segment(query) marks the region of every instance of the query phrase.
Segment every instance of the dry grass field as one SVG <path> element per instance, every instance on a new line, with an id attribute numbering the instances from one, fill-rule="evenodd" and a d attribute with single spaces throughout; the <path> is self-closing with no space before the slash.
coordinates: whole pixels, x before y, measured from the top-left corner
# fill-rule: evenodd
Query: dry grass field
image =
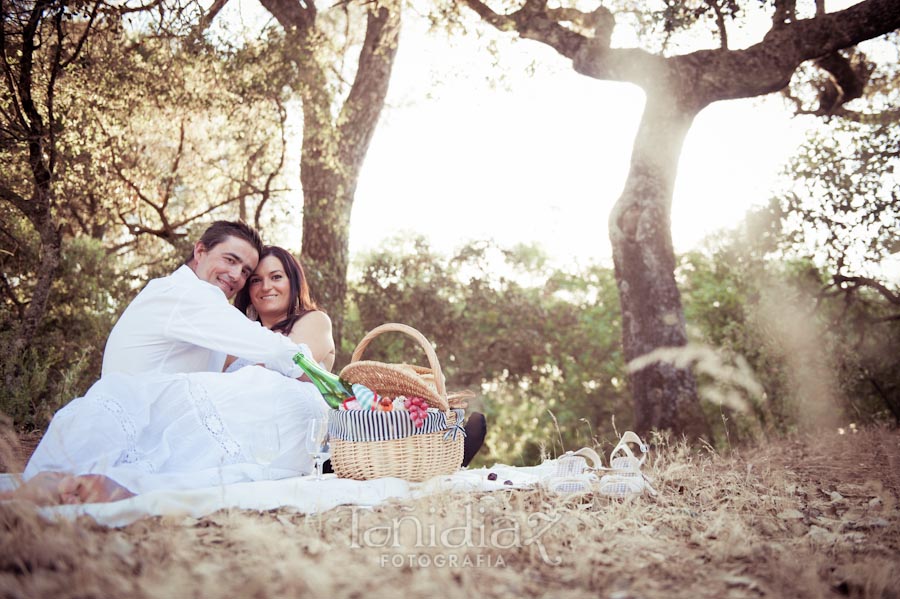
<path id="1" fill-rule="evenodd" d="M 798 436 L 720 455 L 699 447 L 657 445 L 646 468 L 660 495 L 623 501 L 592 495 L 559 498 L 539 489 L 436 496 L 412 502 L 389 503 L 372 510 L 344 506 L 315 516 L 284 509 L 262 513 L 228 509 L 200 519 L 148 518 L 121 529 L 102 528 L 89 520 L 49 523 L 38 518 L 29 506 L 10 502 L 0 505 L 0 596 L 17 598 L 184 597 L 594 597 L 625 598 L 900 597 L 900 432 L 882 428 Z"/>

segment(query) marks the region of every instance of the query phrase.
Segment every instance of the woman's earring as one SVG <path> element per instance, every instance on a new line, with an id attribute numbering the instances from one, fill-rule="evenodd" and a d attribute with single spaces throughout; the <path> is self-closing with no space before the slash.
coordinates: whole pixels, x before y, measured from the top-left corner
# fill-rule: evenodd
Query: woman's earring
<path id="1" fill-rule="evenodd" d="M 251 303 L 246 309 L 245 313 L 249 319 L 254 321 L 258 320 L 258 314 L 254 306 Z"/>

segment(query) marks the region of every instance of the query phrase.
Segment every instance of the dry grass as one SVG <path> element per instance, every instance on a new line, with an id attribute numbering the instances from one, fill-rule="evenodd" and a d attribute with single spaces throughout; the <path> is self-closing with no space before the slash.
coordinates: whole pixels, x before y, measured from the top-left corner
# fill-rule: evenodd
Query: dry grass
<path id="1" fill-rule="evenodd" d="M 900 433 L 875 429 L 841 436 L 832 433 L 782 440 L 769 446 L 741 450 L 726 458 L 702 449 L 660 444 L 647 468 L 661 494 L 657 497 L 621 502 L 595 496 L 561 499 L 540 489 L 437 496 L 413 502 L 394 502 L 370 511 L 343 507 L 312 517 L 284 509 L 266 513 L 226 510 L 198 520 L 150 518 L 121 529 L 105 529 L 89 521 L 45 523 L 23 505 L 0 505 L 0 594 L 5 597 L 387 597 L 650 597 L 900 597 L 900 521 L 897 504 L 900 493 Z"/>

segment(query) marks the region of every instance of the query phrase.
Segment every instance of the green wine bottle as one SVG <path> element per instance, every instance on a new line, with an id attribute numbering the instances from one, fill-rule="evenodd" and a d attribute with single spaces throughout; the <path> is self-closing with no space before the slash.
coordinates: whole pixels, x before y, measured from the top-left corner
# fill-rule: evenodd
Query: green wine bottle
<path id="1" fill-rule="evenodd" d="M 352 399 L 360 395 L 366 395 L 367 387 L 358 384 L 352 385 L 335 374 L 326 370 L 311 359 L 299 352 L 293 356 L 293 360 L 305 373 L 322 395 L 328 405 L 335 409 L 340 408 L 343 402 L 348 399 Z"/>

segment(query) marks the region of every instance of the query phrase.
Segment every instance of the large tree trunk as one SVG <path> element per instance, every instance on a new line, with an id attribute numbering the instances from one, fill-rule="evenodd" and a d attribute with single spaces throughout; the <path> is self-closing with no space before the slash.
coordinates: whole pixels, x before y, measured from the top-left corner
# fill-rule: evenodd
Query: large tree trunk
<path id="1" fill-rule="evenodd" d="M 572 7 L 550 7 L 546 0 L 526 0 L 510 13 L 498 13 L 481 0 L 464 0 L 482 19 L 503 31 L 517 31 L 522 38 L 536 40 L 549 46 L 571 60 L 575 71 L 597 79 L 635 83 L 647 92 L 648 100 L 634 147 L 630 172 L 622 195 L 610 217 L 609 226 L 623 318 L 623 340 L 626 359 L 630 361 L 658 348 L 683 346 L 686 342 L 684 316 L 674 277 L 675 262 L 669 225 L 672 190 L 682 143 L 695 115 L 705 106 L 719 100 L 754 97 L 784 89 L 801 63 L 816 59 L 844 92 L 840 101 L 848 101 L 863 83 L 848 85 L 832 61 L 822 61 L 839 50 L 900 28 L 900 3 L 896 0 L 865 0 L 839 12 L 825 14 L 821 10 L 812 19 L 795 19 L 791 2 L 778 2 L 772 28 L 759 43 L 742 50 L 727 50 L 725 25 L 719 21 L 722 49 L 706 49 L 667 58 L 638 48 L 611 48 L 615 14 L 601 5 L 588 13 Z M 654 427 L 698 437 L 708 429 L 700 415 L 695 382 L 689 372 L 658 362 L 630 375 L 637 429 L 643 432 Z M 834 103 L 827 105 L 828 114 L 835 110 Z"/>
<path id="2" fill-rule="evenodd" d="M 50 39 L 42 40 L 40 30 L 48 11 L 59 23 L 63 13 L 62 6 L 52 6 L 50 2 L 33 5 L 28 19 L 17 36 L 0 35 L 0 51 L 4 58 L 5 91 L 20 109 L 15 112 L 15 118 L 7 120 L 5 126 L 13 137 L 27 140 L 28 166 L 32 177 L 30 198 L 26 200 L 11 187 L 0 185 L 0 198 L 15 206 L 28 219 L 38 234 L 40 242 L 40 263 L 31 297 L 7 351 L 20 356 L 26 354 L 47 311 L 50 299 L 51 288 L 61 261 L 62 235 L 54 210 L 55 200 L 53 189 L 56 150 L 54 133 L 60 126 L 52 111 L 56 80 L 64 68 L 60 52 L 53 53 L 47 62 L 37 64 L 50 70 L 49 85 L 38 94 L 40 86 L 34 79 L 36 54 L 42 43 L 50 43 Z M 15 368 L 6 373 L 4 383 L 8 386 L 17 385 L 23 360 L 15 361 Z M 43 100 L 44 116 L 39 109 L 35 95 Z M 61 45 L 57 28 L 57 37 L 51 41 Z"/>
<path id="3" fill-rule="evenodd" d="M 610 216 L 609 229 L 622 314 L 623 346 L 626 361 L 630 361 L 661 347 L 678 347 L 686 345 L 687 337 L 680 295 L 674 278 L 675 260 L 670 231 L 671 204 L 679 157 L 685 137 L 695 115 L 694 111 L 678 106 L 673 94 L 660 91 L 650 94 L 634 144 L 630 170 L 623 192 Z M 691 371 L 663 362 L 657 362 L 629 374 L 636 419 L 635 427 L 642 435 L 653 429 L 671 429 L 694 437 L 708 434 L 709 429 L 700 411 L 695 381 Z"/>
<path id="4" fill-rule="evenodd" d="M 23 319 L 16 335 L 12 350 L 17 354 L 21 354 L 26 351 L 46 313 L 49 304 L 51 287 L 61 262 L 62 240 L 60 229 L 52 215 L 52 211 L 49 203 L 44 207 L 43 214 L 38 222 L 34 223 L 39 233 L 41 245 L 40 250 L 40 263 L 35 286 Z"/>
<path id="5" fill-rule="evenodd" d="M 62 235 L 53 213 L 48 180 L 42 185 L 36 188 L 35 198 L 24 207 L 28 218 L 38 233 L 40 242 L 40 259 L 34 287 L 20 323 L 16 328 L 8 350 L 11 355 L 23 356 L 27 355 L 40 325 L 45 317 L 50 301 L 51 288 L 61 262 L 62 242 Z M 19 359 L 14 362 L 14 367 L 6 371 L 3 384 L 9 389 L 19 385 L 23 359 Z"/>
<path id="6" fill-rule="evenodd" d="M 293 42 L 299 74 L 296 86 L 303 104 L 304 123 L 301 174 L 304 198 L 302 237 L 302 258 L 314 298 L 331 317 L 340 362 L 349 256 L 349 229 L 353 201 L 363 162 L 383 108 L 399 40 L 400 24 L 400 3 L 396 0 L 384 1 L 368 8 L 365 39 L 359 53 L 355 78 L 336 118 L 333 114 L 337 96 L 336 86 L 329 76 L 332 58 L 321 56 L 322 34 L 316 27 L 315 3 L 298 4 L 295 0 L 262 0 L 263 5 L 276 17 Z"/>
<path id="7" fill-rule="evenodd" d="M 329 314 L 332 320 L 334 337 L 339 347 L 343 331 L 343 317 L 347 285 L 346 281 L 349 258 L 349 231 L 351 208 L 356 185 L 356 177 L 343 176 L 317 161 L 305 159 L 301 167 L 301 177 L 304 193 L 304 205 L 302 225 L 302 257 L 306 274 L 309 280 L 313 297 L 319 306 Z"/>

